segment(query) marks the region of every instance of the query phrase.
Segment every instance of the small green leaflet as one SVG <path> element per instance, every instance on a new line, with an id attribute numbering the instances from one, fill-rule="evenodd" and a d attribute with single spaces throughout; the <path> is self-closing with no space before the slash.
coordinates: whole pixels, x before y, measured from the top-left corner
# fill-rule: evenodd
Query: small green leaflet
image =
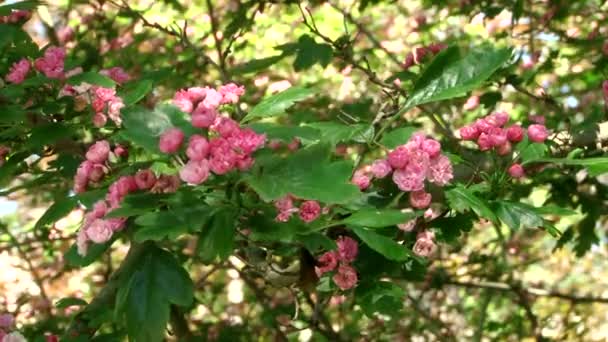
<path id="1" fill-rule="evenodd" d="M 415 127 L 401 127 L 391 131 L 387 133 L 383 134 L 382 138 L 380 141 L 381 144 L 390 149 L 393 149 L 400 145 L 407 143 L 412 134 L 419 129 Z"/>
<path id="2" fill-rule="evenodd" d="M 92 85 L 96 85 L 107 88 L 113 88 L 116 84 L 112 79 L 104 75 L 100 74 L 96 72 L 89 71 L 75 75 L 71 77 L 67 80 L 67 83 L 73 85 L 79 85 L 84 82 Z"/>
<path id="3" fill-rule="evenodd" d="M 523 226 L 525 228 L 537 228 L 544 227 L 553 237 L 557 237 L 562 234 L 558 229 L 548 222 L 539 214 L 539 210 L 532 206 L 524 203 L 500 200 L 495 202 L 496 204 L 496 211 L 499 219 L 512 229 L 516 230 Z"/>
<path id="4" fill-rule="evenodd" d="M 493 222 L 497 222 L 497 218 L 493 211 L 489 207 L 486 201 L 478 197 L 470 190 L 466 188 L 461 184 L 459 184 L 445 192 L 446 197 L 451 207 L 452 208 L 459 212 L 463 212 L 467 210 L 473 210 L 478 216 L 492 221 Z"/>
<path id="5" fill-rule="evenodd" d="M 573 165 L 584 166 L 588 170 L 589 176 L 594 177 L 608 172 L 608 157 L 598 157 L 594 158 L 577 159 L 557 158 L 542 158 L 536 159 L 523 163 L 523 164 L 543 162 L 547 163 L 551 163 L 567 165 Z"/>
<path id="6" fill-rule="evenodd" d="M 343 224 L 377 228 L 382 227 L 392 226 L 406 222 L 416 217 L 416 214 L 412 212 L 408 213 L 401 212 L 400 210 L 384 209 L 363 209 L 352 214 L 352 215 L 341 221 Z"/>
<path id="7" fill-rule="evenodd" d="M 352 227 L 352 231 L 366 244 L 372 249 L 381 254 L 389 260 L 400 261 L 404 261 L 412 256 L 412 252 L 404 246 L 399 244 L 391 239 L 387 237 L 361 227 Z"/>
<path id="8" fill-rule="evenodd" d="M 311 96 L 317 92 L 314 89 L 301 87 L 291 87 L 291 88 L 265 99 L 253 108 L 241 122 L 246 122 L 256 118 L 262 118 L 275 116 L 283 114 L 289 108 L 297 102 L 301 101 Z"/>

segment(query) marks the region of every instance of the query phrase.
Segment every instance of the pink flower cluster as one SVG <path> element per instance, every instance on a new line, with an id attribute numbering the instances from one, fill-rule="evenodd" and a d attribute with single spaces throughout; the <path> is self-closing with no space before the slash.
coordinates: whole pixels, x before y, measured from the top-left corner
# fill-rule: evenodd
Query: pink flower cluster
<path id="1" fill-rule="evenodd" d="M 43 56 L 35 60 L 34 67 L 39 71 L 45 74 L 48 78 L 61 79 L 64 77 L 64 62 L 66 54 L 64 48 L 54 47 L 49 47 L 45 52 Z"/>
<path id="2" fill-rule="evenodd" d="M 11 83 L 18 84 L 22 83 L 29 72 L 31 67 L 30 60 L 24 58 L 16 62 L 12 65 L 9 72 L 6 76 L 6 80 Z"/>
<path id="3" fill-rule="evenodd" d="M 307 223 L 314 221 L 321 215 L 322 209 L 320 205 L 317 201 L 311 200 L 303 201 L 298 208 L 294 206 L 294 196 L 288 194 L 284 197 L 275 201 L 274 206 L 279 211 L 275 219 L 279 222 L 287 222 L 294 213 L 298 213 L 301 220 Z"/>
<path id="4" fill-rule="evenodd" d="M 129 81 L 130 80 L 130 76 L 123 68 L 119 67 L 111 67 L 113 68 L 105 69 L 101 70 L 100 73 L 101 74 L 111 78 L 113 80 L 118 84 L 122 84 Z"/>
<path id="5" fill-rule="evenodd" d="M 174 103 L 183 110 L 189 112 L 196 106 L 192 115 L 192 125 L 199 128 L 207 128 L 212 135 L 209 139 L 202 135 L 195 134 L 190 137 L 186 151 L 188 162 L 179 172 L 181 178 L 184 182 L 192 184 L 201 184 L 209 177 L 210 171 L 218 175 L 223 175 L 235 169 L 246 171 L 253 165 L 254 161 L 252 155 L 255 151 L 264 146 L 266 139 L 265 135 L 261 135 L 248 128 L 243 128 L 235 121 L 228 117 L 218 116 L 217 107 L 222 104 L 235 103 L 243 93 L 243 88 L 233 84 L 221 86 L 217 91 L 213 89 L 198 87 L 180 91 L 174 96 Z M 178 152 L 183 144 L 185 137 L 184 133 L 178 128 L 171 128 L 163 132 L 159 141 L 159 148 L 161 152 L 170 154 Z"/>
<path id="6" fill-rule="evenodd" d="M 337 250 L 326 252 L 318 259 L 318 266 L 314 269 L 319 277 L 326 273 L 333 271 L 337 268 L 337 272 L 333 275 L 332 279 L 337 286 L 344 291 L 354 287 L 358 280 L 357 272 L 350 264 L 356 259 L 358 252 L 358 243 L 350 237 L 341 236 L 336 240 L 337 246 Z"/>
<path id="7" fill-rule="evenodd" d="M 124 107 L 124 103 L 120 97 L 116 95 L 115 89 L 96 86 L 90 89 L 92 97 L 91 105 L 95 113 L 93 118 L 93 122 L 96 127 L 101 127 L 105 126 L 108 117 L 118 126 L 120 126 L 122 122 L 120 110 Z"/>
<path id="8" fill-rule="evenodd" d="M 512 125 L 506 128 L 505 126 L 509 120 L 509 115 L 505 112 L 497 112 L 478 120 L 474 124 L 460 128 L 460 135 L 463 140 L 475 140 L 481 151 L 486 151 L 495 149 L 499 155 L 505 155 L 511 152 L 512 147 L 511 144 L 522 141 L 525 133 L 523 128 L 519 125 Z M 532 124 L 527 129 L 529 141 L 541 143 L 545 141 L 549 134 L 545 126 L 541 124 Z"/>
<path id="9" fill-rule="evenodd" d="M 134 175 L 122 176 L 109 186 L 105 200 L 101 200 L 96 203 L 91 211 L 86 214 L 82 225 L 78 233 L 77 240 L 78 253 L 85 256 L 90 242 L 97 243 L 104 243 L 110 240 L 114 233 L 123 229 L 127 218 L 118 217 L 114 218 L 104 218 L 107 213 L 114 209 L 118 208 L 125 196 L 136 191 L 147 191 L 159 193 L 168 193 L 175 192 L 179 186 L 179 179 L 174 175 L 162 175 L 158 177 L 150 170 L 141 170 Z"/>
<path id="10" fill-rule="evenodd" d="M 368 189 L 373 178 L 384 178 L 392 172 L 393 182 L 398 186 L 400 190 L 410 192 L 410 204 L 415 208 L 422 209 L 429 206 L 431 202 L 431 194 L 424 192 L 425 180 L 440 186 L 445 186 L 453 177 L 453 170 L 449 158 L 441 153 L 441 146 L 439 142 L 420 133 L 415 133 L 406 144 L 399 146 L 389 153 L 386 160 L 377 160 L 370 166 L 363 167 L 355 172 L 351 181 L 362 190 Z"/>
<path id="11" fill-rule="evenodd" d="M 86 160 L 81 163 L 78 168 L 74 180 L 74 192 L 77 193 L 85 192 L 89 183 L 97 183 L 102 179 L 109 170 L 107 162 L 112 152 L 116 157 L 126 156 L 126 149 L 118 144 L 111 153 L 110 143 L 105 140 L 101 140 L 90 146 L 85 156 Z"/>
<path id="12" fill-rule="evenodd" d="M 31 12 L 26 10 L 12 10 L 12 11 L 9 15 L 1 16 L 0 17 L 0 24 L 13 23 L 17 23 L 23 20 L 28 20 L 31 16 Z"/>
<path id="13" fill-rule="evenodd" d="M 442 43 L 434 43 L 426 47 L 422 46 L 422 47 L 415 48 L 413 52 L 407 53 L 405 61 L 403 64 L 403 68 L 407 70 L 412 66 L 416 64 L 421 64 L 424 58 L 431 55 L 435 55 L 447 47 L 447 45 Z"/>
<path id="14" fill-rule="evenodd" d="M 426 230 L 418 233 L 416 239 L 416 241 L 413 247 L 413 251 L 416 255 L 424 257 L 428 257 L 434 253 L 436 249 L 436 245 L 434 240 L 436 235 L 431 231 Z"/>

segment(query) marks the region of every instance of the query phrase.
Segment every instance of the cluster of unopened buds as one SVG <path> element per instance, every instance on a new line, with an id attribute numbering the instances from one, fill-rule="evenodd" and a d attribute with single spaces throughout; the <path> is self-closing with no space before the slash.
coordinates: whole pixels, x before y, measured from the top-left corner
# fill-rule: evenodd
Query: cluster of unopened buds
<path id="1" fill-rule="evenodd" d="M 326 273 L 336 270 L 336 271 L 332 278 L 335 284 L 342 290 L 347 290 L 355 286 L 358 280 L 357 272 L 350 264 L 356 259 L 358 252 L 358 243 L 353 239 L 347 236 L 341 236 L 336 240 L 337 250 L 325 252 L 318 260 L 315 270 L 318 276 L 321 276 Z"/>
<path id="2" fill-rule="evenodd" d="M 5 24 L 11 24 L 18 23 L 22 21 L 27 20 L 31 17 L 31 12 L 26 10 L 12 10 L 10 14 L 8 15 L 0 16 L 0 23 Z"/>
<path id="3" fill-rule="evenodd" d="M 424 46 L 416 48 L 411 52 L 406 55 L 406 58 L 403 64 L 403 68 L 407 70 L 414 65 L 421 64 L 425 58 L 425 57 L 429 57 L 437 54 L 444 49 L 447 48 L 447 45 L 442 43 L 433 43 L 428 46 Z"/>
<path id="4" fill-rule="evenodd" d="M 234 84 L 226 84 L 217 90 L 207 87 L 196 87 L 178 91 L 172 102 L 182 110 L 191 114 L 191 122 L 194 127 L 207 129 L 205 135 L 195 134 L 190 137 L 185 153 L 189 161 L 179 171 L 180 178 L 185 182 L 191 184 L 200 184 L 206 181 L 211 171 L 217 175 L 223 175 L 235 169 L 246 171 L 253 165 L 254 161 L 252 155 L 255 151 L 264 146 L 266 139 L 265 135 L 261 135 L 248 128 L 242 128 L 239 123 L 226 116 L 220 116 L 218 110 L 220 105 L 238 102 L 240 96 L 244 93 L 244 89 Z M 160 152 L 171 154 L 179 152 L 186 136 L 179 128 L 172 127 L 162 133 L 159 143 Z"/>
<path id="5" fill-rule="evenodd" d="M 101 140 L 90 146 L 85 155 L 86 160 L 81 163 L 78 168 L 74 180 L 74 193 L 80 193 L 86 191 L 88 185 L 97 183 L 102 180 L 105 175 L 109 172 L 109 167 L 108 162 L 111 160 L 115 160 L 118 158 L 126 157 L 128 153 L 125 147 L 118 144 L 117 143 L 112 152 L 109 141 Z"/>
<path id="6" fill-rule="evenodd" d="M 274 205 L 278 212 L 278 213 L 275 219 L 279 222 L 287 222 L 294 213 L 298 213 L 301 220 L 307 223 L 314 221 L 320 216 L 323 210 L 317 201 L 311 200 L 302 201 L 299 207 L 294 206 L 295 197 L 289 194 L 275 201 Z"/>
<path id="7" fill-rule="evenodd" d="M 509 120 L 509 114 L 505 112 L 497 112 L 477 120 L 472 124 L 461 128 L 459 132 L 462 139 L 467 140 L 475 141 L 481 151 L 487 151 L 494 150 L 498 155 L 503 156 L 509 155 L 512 150 L 512 145 L 523 140 L 526 132 L 523 127 L 517 124 L 506 126 Z M 530 142 L 541 143 L 545 141 L 549 135 L 547 128 L 542 124 L 535 123 L 527 127 L 527 135 Z M 523 167 L 519 164 L 512 164 L 508 171 L 513 178 L 520 178 L 524 176 L 524 172 Z"/>
<path id="8" fill-rule="evenodd" d="M 384 178 L 392 172 L 392 179 L 399 189 L 406 192 L 410 192 L 410 203 L 413 208 L 422 209 L 429 207 L 432 198 L 431 194 L 425 191 L 425 180 L 439 186 L 445 186 L 453 177 L 452 165 L 448 157 L 441 153 L 441 146 L 439 142 L 420 133 L 414 133 L 406 144 L 399 146 L 390 152 L 386 159 L 376 160 L 372 164 L 359 169 L 353 175 L 352 182 L 362 190 L 368 189 L 373 178 Z"/>

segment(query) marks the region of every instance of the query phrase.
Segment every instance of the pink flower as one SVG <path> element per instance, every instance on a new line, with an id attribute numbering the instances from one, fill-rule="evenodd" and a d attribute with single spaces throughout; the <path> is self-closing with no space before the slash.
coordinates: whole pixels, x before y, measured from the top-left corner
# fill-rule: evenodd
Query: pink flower
<path id="1" fill-rule="evenodd" d="M 50 47 L 45 51 L 44 56 L 39 58 L 35 60 L 34 65 L 37 70 L 45 74 L 49 78 L 53 78 L 58 79 L 63 78 L 64 66 L 65 52 L 63 48 L 54 47 Z"/>
<path id="2" fill-rule="evenodd" d="M 204 182 L 208 178 L 209 174 L 209 162 L 204 159 L 199 161 L 191 160 L 181 169 L 179 173 L 180 177 L 184 182 L 192 184 L 200 184 Z"/>
<path id="3" fill-rule="evenodd" d="M 524 132 L 523 128 L 519 125 L 511 125 L 507 130 L 507 139 L 511 142 L 515 143 L 519 142 L 523 140 Z"/>
<path id="4" fill-rule="evenodd" d="M 215 109 L 204 109 L 199 105 L 192 115 L 191 120 L 193 126 L 199 128 L 208 128 L 212 126 L 216 120 L 218 114 Z"/>
<path id="5" fill-rule="evenodd" d="M 14 322 L 14 316 L 10 314 L 1 314 L 0 317 L 0 328 L 9 328 L 13 326 Z"/>
<path id="6" fill-rule="evenodd" d="M 414 230 L 416 225 L 416 219 L 411 219 L 413 220 L 410 220 L 405 223 L 397 224 L 397 227 L 401 230 L 405 232 L 410 232 Z"/>
<path id="7" fill-rule="evenodd" d="M 96 97 L 92 100 L 91 105 L 94 111 L 97 112 L 103 112 L 106 104 L 102 99 Z"/>
<path id="8" fill-rule="evenodd" d="M 400 169 L 394 171 L 392 176 L 393 182 L 397 185 L 400 190 L 405 191 L 418 191 L 424 189 L 424 183 L 425 175 L 422 173 L 417 173 Z"/>
<path id="9" fill-rule="evenodd" d="M 507 141 L 503 144 L 497 147 L 496 150 L 497 154 L 501 156 L 507 155 L 508 154 L 512 151 L 512 147 L 511 143 Z"/>
<path id="10" fill-rule="evenodd" d="M 349 263 L 354 261 L 358 253 L 358 243 L 353 239 L 349 237 L 345 236 L 340 236 L 336 241 L 338 248 L 338 257 L 340 261 L 344 262 Z"/>
<path id="11" fill-rule="evenodd" d="M 182 111 L 187 113 L 191 113 L 194 107 L 194 104 L 193 104 L 187 91 L 185 90 L 181 90 L 177 91 L 173 98 L 172 103 Z"/>
<path id="12" fill-rule="evenodd" d="M 414 56 L 411 52 L 407 54 L 405 60 L 403 64 L 403 68 L 407 70 L 415 64 L 414 61 Z"/>
<path id="13" fill-rule="evenodd" d="M 463 106 L 463 109 L 467 111 L 473 110 L 479 106 L 480 102 L 480 97 L 476 95 L 472 95 L 474 96 L 469 97 Z"/>
<path id="14" fill-rule="evenodd" d="M 440 154 L 441 150 L 441 146 L 439 142 L 433 139 L 425 139 L 422 143 L 421 147 L 423 151 L 427 153 L 428 154 L 430 158 L 434 158 L 438 156 Z"/>
<path id="15" fill-rule="evenodd" d="M 393 169 L 402 169 L 407 165 L 409 157 L 409 151 L 403 144 L 389 153 L 387 157 L 388 162 Z"/>
<path id="16" fill-rule="evenodd" d="M 106 220 L 100 219 L 95 219 L 86 230 L 87 237 L 92 241 L 99 244 L 104 243 L 110 240 L 113 234 L 113 231 L 110 226 Z"/>
<path id="17" fill-rule="evenodd" d="M 107 102 L 115 98 L 116 92 L 114 89 L 102 87 L 96 87 L 94 91 L 95 96 L 102 101 Z"/>
<path id="18" fill-rule="evenodd" d="M 453 177 L 453 170 L 452 165 L 448 157 L 441 155 L 433 160 L 431 160 L 428 171 L 428 177 L 429 181 L 440 186 L 446 186 Z"/>
<path id="19" fill-rule="evenodd" d="M 288 144 L 287 145 L 287 149 L 290 151 L 296 151 L 300 146 L 300 140 L 297 138 L 293 138 L 291 142 Z"/>
<path id="20" fill-rule="evenodd" d="M 484 118 L 480 119 L 478 119 L 474 124 L 477 129 L 478 129 L 480 133 L 488 133 L 491 129 L 495 127 L 494 125 L 489 122 Z"/>
<path id="21" fill-rule="evenodd" d="M 510 176 L 516 179 L 521 178 L 525 176 L 525 172 L 523 168 L 520 164 L 514 163 L 516 164 L 513 164 L 509 167 L 508 172 Z"/>
<path id="22" fill-rule="evenodd" d="M 107 116 L 102 112 L 97 112 L 93 117 L 93 122 L 94 126 L 99 128 L 104 127 L 107 122 Z"/>
<path id="23" fill-rule="evenodd" d="M 505 112 L 496 112 L 486 117 L 486 122 L 495 127 L 501 127 L 505 125 L 508 122 L 509 118 L 509 114 Z"/>
<path id="24" fill-rule="evenodd" d="M 104 163 L 108 158 L 110 150 L 110 144 L 105 140 L 101 140 L 90 146 L 86 154 L 86 159 L 94 163 Z"/>
<path id="25" fill-rule="evenodd" d="M 371 172 L 375 178 L 383 178 L 385 177 L 392 172 L 392 168 L 390 164 L 387 160 L 383 159 L 379 159 L 379 160 L 374 161 L 371 166 Z"/>
<path id="26" fill-rule="evenodd" d="M 443 43 L 433 43 L 428 46 L 428 50 L 430 50 L 433 54 L 437 54 L 448 47 L 448 45 Z"/>
<path id="27" fill-rule="evenodd" d="M 531 121 L 535 123 L 540 125 L 544 125 L 545 123 L 545 117 L 541 115 L 529 115 L 528 118 Z"/>
<path id="28" fill-rule="evenodd" d="M 209 141 L 210 149 L 210 154 L 209 161 L 211 170 L 216 174 L 221 175 L 230 172 L 236 165 L 237 160 L 238 156 L 232 148 L 232 146 L 228 140 L 223 138 L 216 138 Z"/>
<path id="29" fill-rule="evenodd" d="M 417 209 L 422 209 L 426 208 L 430 205 L 432 198 L 431 194 L 424 191 L 414 191 L 416 192 L 411 192 L 409 198 L 411 206 Z"/>
<path id="30" fill-rule="evenodd" d="M 544 142 L 547 138 L 549 134 L 548 131 L 544 125 L 537 124 L 533 124 L 528 127 L 528 136 L 531 141 L 535 142 L 540 143 Z"/>
<path id="31" fill-rule="evenodd" d="M 420 64 L 425 56 L 426 56 L 429 51 L 427 48 L 423 47 L 418 47 L 414 49 L 414 61 L 416 64 Z"/>
<path id="32" fill-rule="evenodd" d="M 213 89 L 209 89 L 206 91 L 206 95 L 205 97 L 201 103 L 202 107 L 208 109 L 215 109 L 221 104 L 223 99 L 223 95 L 219 92 Z"/>
<path id="33" fill-rule="evenodd" d="M 459 132 L 462 139 L 465 140 L 475 140 L 479 137 L 480 133 L 480 132 L 476 125 L 471 125 L 473 126 L 467 126 L 460 128 Z"/>
<path id="34" fill-rule="evenodd" d="M 180 129 L 176 128 L 169 128 L 163 132 L 160 138 L 159 144 L 159 148 L 161 152 L 166 153 L 174 153 L 178 151 L 184 139 L 184 133 Z"/>
<path id="35" fill-rule="evenodd" d="M 503 129 L 498 127 L 493 127 L 489 132 L 490 141 L 492 146 L 495 147 L 501 146 L 507 142 L 507 134 L 506 130 Z"/>
<path id="36" fill-rule="evenodd" d="M 303 222 L 309 223 L 313 221 L 320 216 L 321 212 L 321 208 L 318 202 L 313 200 L 303 202 L 300 206 L 299 215 Z"/>
<path id="37" fill-rule="evenodd" d="M 352 183 L 357 186 L 360 190 L 364 190 L 368 188 L 370 186 L 371 180 L 371 179 L 363 169 L 358 169 L 360 170 L 355 171 L 351 180 Z"/>
<path id="38" fill-rule="evenodd" d="M 355 286 L 358 280 L 357 274 L 355 269 L 349 265 L 342 264 L 338 267 L 338 271 L 332 278 L 334 282 L 339 288 L 343 290 L 347 290 Z"/>
<path id="39" fill-rule="evenodd" d="M 213 130 L 219 133 L 222 137 L 226 138 L 231 136 L 239 132 L 240 128 L 238 123 L 230 118 L 226 117 L 219 117 L 211 128 Z"/>
<path id="40" fill-rule="evenodd" d="M 7 81 L 15 84 L 19 84 L 23 82 L 29 71 L 31 66 L 29 60 L 24 58 L 19 61 L 14 63 L 11 67 L 9 72 L 6 77 Z"/>
<path id="41" fill-rule="evenodd" d="M 101 180 L 105 175 L 106 173 L 106 169 L 103 164 L 99 164 L 98 163 L 94 164 L 89 175 L 89 180 L 93 182 L 97 182 Z"/>
<path id="42" fill-rule="evenodd" d="M 477 140 L 477 143 L 481 151 L 485 151 L 489 150 L 494 146 L 494 142 L 491 135 L 482 132 Z"/>
<path id="43" fill-rule="evenodd" d="M 271 149 L 273 150 L 277 150 L 281 148 L 282 144 L 282 141 L 278 139 L 274 139 L 270 140 L 267 146 Z"/>
<path id="44" fill-rule="evenodd" d="M 318 260 L 318 265 L 316 268 L 316 272 L 319 277 L 324 273 L 332 271 L 337 267 L 338 263 L 338 257 L 336 251 L 330 251 L 323 254 Z"/>
<path id="45" fill-rule="evenodd" d="M 241 153 L 250 154 L 262 147 L 265 143 L 266 139 L 266 134 L 258 134 L 254 131 L 248 128 L 246 129 L 238 129 L 234 131 L 229 139 L 233 146 L 235 148 Z"/>
<path id="46" fill-rule="evenodd" d="M 120 84 L 124 83 L 130 80 L 130 77 L 128 73 L 126 73 L 124 69 L 120 67 L 111 67 L 113 68 L 105 69 L 100 71 L 100 74 L 102 74 L 109 77 L 117 83 Z"/>
<path id="47" fill-rule="evenodd" d="M 56 33 L 58 41 L 63 45 L 68 42 L 74 39 L 74 32 L 72 28 L 68 26 L 63 26 L 56 30 Z"/>
<path id="48" fill-rule="evenodd" d="M 435 242 L 431 239 L 422 238 L 418 238 L 415 243 L 413 247 L 413 252 L 417 255 L 423 257 L 427 257 L 431 255 L 435 252 L 436 248 Z"/>
<path id="49" fill-rule="evenodd" d="M 204 99 L 209 89 L 208 87 L 191 87 L 187 89 L 187 95 L 190 100 L 192 103 L 196 103 Z"/>
<path id="50" fill-rule="evenodd" d="M 6 334 L 2 340 L 2 342 L 27 342 L 27 340 L 21 333 L 14 331 L 7 335 Z"/>
<path id="51" fill-rule="evenodd" d="M 146 190 L 150 189 L 155 185 L 156 181 L 156 177 L 154 173 L 149 169 L 144 169 L 146 170 L 141 170 L 136 173 L 134 177 L 135 177 L 135 182 L 136 184 L 138 189 L 142 190 Z"/>
<path id="52" fill-rule="evenodd" d="M 179 188 L 180 184 L 180 178 L 176 175 L 160 175 L 157 179 L 155 184 L 151 190 L 151 192 L 158 193 L 173 193 Z"/>
<path id="53" fill-rule="evenodd" d="M 115 156 L 122 158 L 123 157 L 128 157 L 128 149 L 125 147 L 119 144 L 116 144 L 116 145 L 113 152 Z"/>
<path id="54" fill-rule="evenodd" d="M 228 84 L 224 85 L 219 88 L 219 92 L 222 96 L 222 101 L 220 102 L 224 104 L 233 103 L 237 103 L 239 99 L 245 92 L 244 88 L 243 86 L 239 86 L 233 83 Z"/>
<path id="55" fill-rule="evenodd" d="M 200 135 L 195 134 L 190 137 L 188 146 L 186 150 L 186 154 L 190 160 L 197 161 L 202 160 L 206 158 L 209 152 L 209 144 L 206 138 Z"/>
<path id="56" fill-rule="evenodd" d="M 435 234 L 433 231 L 427 230 L 423 230 L 418 233 L 416 237 L 418 239 L 425 239 L 434 240 L 435 238 Z"/>

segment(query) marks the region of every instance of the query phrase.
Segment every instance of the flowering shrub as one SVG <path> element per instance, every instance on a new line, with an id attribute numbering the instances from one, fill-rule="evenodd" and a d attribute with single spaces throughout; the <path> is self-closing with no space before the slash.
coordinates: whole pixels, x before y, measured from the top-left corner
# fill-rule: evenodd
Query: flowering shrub
<path id="1" fill-rule="evenodd" d="M 436 29 L 424 14 L 412 15 L 411 38 L 379 42 L 359 18 L 372 3 L 385 10 L 394 6 L 361 0 L 359 10 L 344 10 L 338 2 L 310 3 L 315 11 L 339 13 L 346 32 L 326 35 L 315 21 L 316 13 L 303 5 L 251 2 L 207 2 L 205 19 L 191 28 L 189 20 L 166 25 L 149 20 L 143 11 L 115 1 L 70 4 L 65 16 L 73 26 L 48 24 L 48 6 L 33 0 L 0 5 L 0 122 L 0 177 L 5 195 L 23 193 L 48 207 L 29 230 L 33 237 L 27 240 L 1 223 L 2 233 L 28 264 L 38 286 L 41 303 L 27 305 L 44 317 L 33 324 L 0 314 L 0 342 L 32 340 L 75 341 L 249 340 L 259 330 L 261 340 L 286 341 L 307 330 L 313 340 L 410 339 L 409 330 L 433 331 L 436 340 L 468 340 L 469 329 L 454 333 L 404 289 L 419 281 L 424 289 L 463 284 L 459 276 L 485 280 L 484 302 L 481 314 L 471 314 L 480 329 L 474 339 L 482 341 L 486 320 L 493 290 L 512 291 L 519 321 L 491 332 L 493 340 L 514 340 L 532 336 L 541 341 L 544 330 L 530 307 L 530 297 L 552 291 L 525 292 L 513 268 L 524 241 L 533 236 L 558 249 L 569 244 L 582 256 L 598 239 L 594 232 L 604 223 L 607 167 L 605 122 L 608 82 L 587 73 L 595 88 L 573 90 L 590 96 L 575 112 L 554 93 L 580 85 L 560 85 L 555 74 L 545 80 L 545 89 L 535 89 L 535 77 L 551 71 L 558 50 L 531 51 L 536 47 L 492 34 L 505 28 L 496 22 L 486 29 L 492 43 L 482 44 L 445 28 L 449 20 Z M 255 41 L 256 16 L 285 7 L 298 15 L 298 38 L 275 47 L 279 54 L 251 59 L 255 46 L 242 57 L 243 47 Z M 52 300 L 42 283 L 56 275 L 36 272 L 51 263 L 61 264 L 62 272 L 103 265 L 104 274 L 85 291 Z M 465 13 L 498 15 L 482 1 L 447 1 L 445 6 L 422 3 L 422 10 L 460 18 Z M 574 9 L 562 2 L 541 15 L 513 8 L 512 25 L 524 19 L 549 30 L 553 18 Z M 244 285 L 257 299 L 236 316 L 228 305 L 215 306 L 225 284 L 230 302 L 242 305 Z M 18 241 L 40 242 L 46 252 L 35 268 Z M 456 269 L 446 256 L 469 250 L 465 263 L 481 266 L 469 274 Z M 591 39 L 600 68 L 606 69 L 605 45 Z M 29 21 L 49 30 L 47 38 L 36 37 Z M 556 29 L 568 44 L 582 39 Z M 31 298 L 6 306 L 13 314 Z M 224 325 L 244 327 L 244 332 L 227 332 Z M 483 235 L 483 244 L 467 240 L 475 234 Z M 421 325 L 410 310 L 431 323 Z M 360 33 L 373 47 L 361 47 Z M 71 217 L 73 229 L 60 225 Z M 346 319 L 335 310 L 351 312 Z M 176 9 L 191 15 L 176 1 Z M 391 36 L 392 27 L 379 34 Z"/>

